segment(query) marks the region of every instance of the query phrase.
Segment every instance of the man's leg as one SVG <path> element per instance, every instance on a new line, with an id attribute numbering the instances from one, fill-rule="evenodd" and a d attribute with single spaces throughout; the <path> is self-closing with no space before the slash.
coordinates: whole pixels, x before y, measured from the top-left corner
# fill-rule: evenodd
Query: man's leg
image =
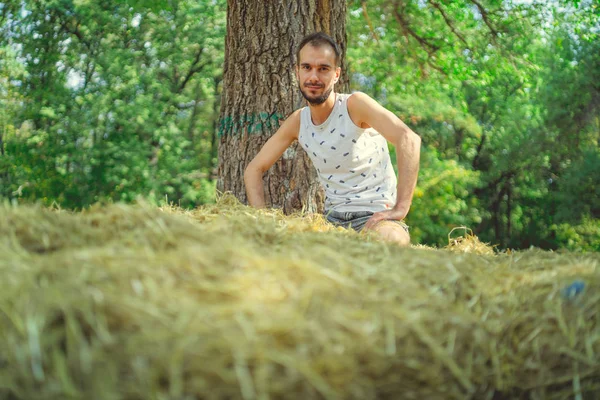
<path id="1" fill-rule="evenodd" d="M 383 240 L 387 242 L 392 242 L 396 243 L 401 246 L 410 246 L 410 236 L 408 232 L 399 224 L 393 221 L 385 220 L 381 221 L 369 230 L 376 233 Z"/>

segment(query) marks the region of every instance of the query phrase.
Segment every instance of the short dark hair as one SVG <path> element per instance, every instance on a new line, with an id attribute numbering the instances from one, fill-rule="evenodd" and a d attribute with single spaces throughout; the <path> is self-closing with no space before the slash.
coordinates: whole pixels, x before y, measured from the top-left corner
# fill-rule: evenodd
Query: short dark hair
<path id="1" fill-rule="evenodd" d="M 300 61 L 300 52 L 302 48 L 308 44 L 312 45 L 314 47 L 320 47 L 324 45 L 328 45 L 334 50 L 335 56 L 335 61 L 336 67 L 340 67 L 341 52 L 338 44 L 334 41 L 332 37 L 322 32 L 315 32 L 304 37 L 298 46 L 296 53 L 297 63 L 301 62 Z"/>

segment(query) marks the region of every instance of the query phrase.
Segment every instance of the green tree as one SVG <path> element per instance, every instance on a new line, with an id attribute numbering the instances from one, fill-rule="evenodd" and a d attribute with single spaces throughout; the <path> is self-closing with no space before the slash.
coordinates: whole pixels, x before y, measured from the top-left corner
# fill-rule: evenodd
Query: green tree
<path id="1" fill-rule="evenodd" d="M 49 1 L 24 1 L 22 11 L 7 16 L 13 33 L 4 40 L 17 50 L 28 75 L 17 84 L 24 99 L 24 107 L 18 118 L 33 125 L 29 137 L 13 144 L 21 156 L 13 160 L 26 173 L 18 179 L 30 183 L 20 194 L 22 199 L 44 199 L 48 202 L 56 201 L 67 207 L 80 207 L 105 199 L 130 201 L 140 194 L 157 201 L 166 195 L 173 200 L 180 200 L 182 205 L 193 205 L 209 200 L 214 187 L 211 181 L 216 158 L 214 142 L 214 104 L 220 80 L 225 18 L 224 3 L 218 2 L 171 1 L 165 9 L 147 9 L 143 3 L 134 8 L 122 2 Z M 3 194 L 10 197 L 18 182 L 9 187 L 5 186 Z"/>
<path id="2" fill-rule="evenodd" d="M 446 167 L 451 172 L 455 164 L 466 171 L 473 171 L 478 182 L 469 181 L 469 192 L 465 198 L 446 195 L 446 208 L 455 209 L 461 202 L 477 208 L 479 212 L 462 211 L 450 225 L 463 221 L 485 240 L 507 247 L 527 247 L 531 245 L 554 248 L 563 246 L 552 227 L 555 222 L 567 221 L 561 216 L 562 203 L 592 196 L 596 179 L 588 176 L 594 162 L 579 163 L 562 179 L 566 165 L 581 159 L 583 148 L 596 155 L 598 150 L 597 91 L 590 82 L 597 82 L 597 48 L 598 16 L 596 3 L 570 1 L 528 4 L 519 2 L 469 1 L 450 2 L 382 0 L 371 2 L 355 1 L 350 8 L 350 25 L 349 61 L 355 69 L 353 87 L 370 93 L 394 110 L 423 137 L 425 160 L 436 156 L 440 162 L 456 161 Z M 430 243 L 439 243 L 447 222 L 415 218 L 423 222 L 423 238 Z M 422 169 L 419 186 L 430 187 L 431 171 Z M 594 206 L 580 206 L 579 217 L 592 218 Z M 579 175 L 585 185 L 565 185 Z M 461 188 L 460 180 L 449 176 L 450 181 Z M 425 161 L 422 168 L 428 169 L 433 167 Z M 569 223 L 577 224 L 577 219 L 569 219 Z"/>

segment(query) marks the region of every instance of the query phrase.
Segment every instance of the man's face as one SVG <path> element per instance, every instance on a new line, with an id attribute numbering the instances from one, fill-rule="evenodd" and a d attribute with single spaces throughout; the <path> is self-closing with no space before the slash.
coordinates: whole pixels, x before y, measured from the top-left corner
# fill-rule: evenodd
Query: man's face
<path id="1" fill-rule="evenodd" d="M 324 103 L 332 92 L 334 84 L 338 81 L 340 75 L 341 69 L 335 65 L 335 52 L 330 46 L 324 45 L 317 47 L 307 44 L 300 51 L 297 69 L 297 76 L 300 89 L 305 99 L 312 105 L 318 105 Z"/>

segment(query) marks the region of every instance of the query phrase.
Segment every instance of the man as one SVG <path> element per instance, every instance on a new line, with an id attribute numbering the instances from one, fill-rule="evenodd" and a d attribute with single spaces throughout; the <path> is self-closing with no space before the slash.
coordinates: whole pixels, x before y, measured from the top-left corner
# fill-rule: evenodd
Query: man
<path id="1" fill-rule="evenodd" d="M 326 193 L 325 212 L 328 220 L 334 224 L 352 228 L 358 231 L 374 231 L 384 240 L 394 242 L 405 246 L 410 244 L 408 228 L 402 221 L 409 211 L 417 179 L 420 154 L 420 138 L 398 118 L 367 95 L 359 92 L 350 95 L 336 93 L 333 89 L 341 75 L 339 46 L 325 33 L 314 33 L 304 38 L 298 46 L 296 72 L 300 89 L 309 106 L 296 111 L 289 116 L 246 168 L 244 178 L 249 205 L 259 208 L 265 207 L 262 178 L 264 174 L 282 155 L 294 140 L 298 140 L 313 162 Z M 386 140 L 396 147 L 398 174 L 397 181 L 391 163 Z"/>

